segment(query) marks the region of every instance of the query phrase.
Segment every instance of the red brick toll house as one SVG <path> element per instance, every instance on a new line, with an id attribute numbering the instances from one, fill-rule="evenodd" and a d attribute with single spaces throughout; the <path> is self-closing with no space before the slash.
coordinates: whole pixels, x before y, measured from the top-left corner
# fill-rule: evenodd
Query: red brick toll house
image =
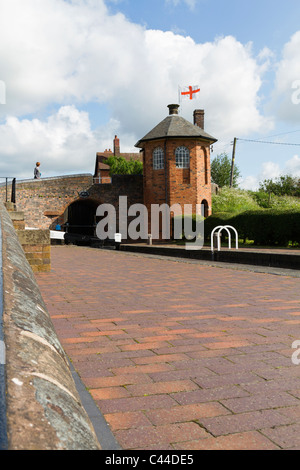
<path id="1" fill-rule="evenodd" d="M 203 213 L 204 217 L 211 215 L 211 184 L 210 151 L 211 145 L 218 141 L 204 130 L 204 110 L 194 110 L 194 125 L 178 114 L 179 105 L 172 103 L 169 107 L 169 115 L 142 138 L 137 142 L 135 146 L 142 149 L 143 159 L 143 195 L 144 203 L 150 215 L 152 204 L 166 204 L 170 207 L 174 204 L 179 204 L 183 208 L 184 204 L 192 204 L 194 213 L 196 213 L 196 204 L 202 204 L 204 209 Z"/>

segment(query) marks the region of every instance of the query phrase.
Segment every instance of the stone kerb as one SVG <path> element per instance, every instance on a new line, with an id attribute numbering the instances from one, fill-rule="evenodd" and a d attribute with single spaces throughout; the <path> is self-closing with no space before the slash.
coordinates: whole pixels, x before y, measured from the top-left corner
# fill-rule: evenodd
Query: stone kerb
<path id="1" fill-rule="evenodd" d="M 3 327 L 6 356 L 5 366 L 7 434 L 8 450 L 100 450 L 101 448 L 87 413 L 83 407 L 70 370 L 68 360 L 58 339 L 38 287 L 32 270 L 26 258 L 10 217 L 4 206 L 0 203 L 0 215 L 2 238 L 3 280 Z"/>

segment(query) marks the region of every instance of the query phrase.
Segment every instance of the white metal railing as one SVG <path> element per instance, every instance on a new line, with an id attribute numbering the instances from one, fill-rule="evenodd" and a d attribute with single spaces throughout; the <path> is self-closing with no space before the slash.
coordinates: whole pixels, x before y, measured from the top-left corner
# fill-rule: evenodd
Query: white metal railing
<path id="1" fill-rule="evenodd" d="M 213 231 L 211 233 L 211 250 L 213 253 L 214 249 L 214 242 L 213 238 L 216 231 L 217 231 L 217 250 L 220 251 L 221 247 L 221 241 L 220 243 L 221 234 L 223 230 L 226 230 L 228 234 L 228 246 L 230 250 L 231 248 L 231 234 L 230 230 L 233 230 L 235 234 L 236 238 L 236 248 L 238 251 L 238 234 L 237 230 L 233 227 L 228 225 L 224 226 L 219 226 L 215 227 Z"/>

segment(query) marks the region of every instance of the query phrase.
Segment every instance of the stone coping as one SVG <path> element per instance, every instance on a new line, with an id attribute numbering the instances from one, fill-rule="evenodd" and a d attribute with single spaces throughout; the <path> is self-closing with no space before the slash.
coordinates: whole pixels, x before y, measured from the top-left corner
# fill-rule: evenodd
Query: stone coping
<path id="1" fill-rule="evenodd" d="M 70 370 L 68 359 L 57 336 L 34 276 L 15 231 L 10 217 L 4 206 L 0 203 L 0 218 L 2 231 L 3 285 L 3 329 L 6 361 L 5 365 L 6 391 L 7 450 L 100 450 L 101 448 L 90 420 L 83 406 Z"/>
<path id="2" fill-rule="evenodd" d="M 88 177 L 93 178 L 92 174 L 88 173 L 84 174 L 78 174 L 64 175 L 49 177 L 43 177 L 40 179 L 28 178 L 30 179 L 17 179 L 16 177 L 16 183 L 18 184 L 23 183 L 36 182 L 40 182 L 52 180 L 62 179 L 69 178 Z M 4 182 L 0 183 L 0 187 L 2 186 L 6 186 L 6 182 L 2 183 Z M 11 185 L 12 181 L 8 181 L 7 185 Z"/>

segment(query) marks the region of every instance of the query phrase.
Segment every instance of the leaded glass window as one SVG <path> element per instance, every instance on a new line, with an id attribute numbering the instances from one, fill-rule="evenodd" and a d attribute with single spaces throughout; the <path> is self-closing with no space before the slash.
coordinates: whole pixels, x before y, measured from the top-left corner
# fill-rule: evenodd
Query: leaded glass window
<path id="1" fill-rule="evenodd" d="M 162 148 L 160 147 L 158 147 L 154 149 L 153 154 L 153 169 L 159 170 L 160 169 L 164 169 L 164 152 Z"/>
<path id="2" fill-rule="evenodd" d="M 185 147 L 185 146 L 181 146 L 177 148 L 175 152 L 176 162 L 176 167 L 179 168 L 189 168 L 190 166 L 190 154 L 188 148 Z"/>

